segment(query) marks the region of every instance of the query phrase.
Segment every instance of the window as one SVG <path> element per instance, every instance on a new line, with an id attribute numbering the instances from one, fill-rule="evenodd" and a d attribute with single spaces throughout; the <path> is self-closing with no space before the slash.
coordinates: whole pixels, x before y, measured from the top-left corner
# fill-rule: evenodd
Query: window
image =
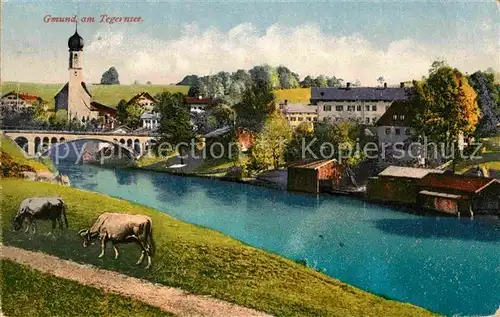
<path id="1" fill-rule="evenodd" d="M 403 115 L 401 115 L 399 116 L 400 120 L 404 120 L 405 116 Z"/>
<path id="2" fill-rule="evenodd" d="M 302 117 L 298 117 L 298 121 L 303 121 L 304 118 Z"/>
<path id="3" fill-rule="evenodd" d="M 296 121 L 296 117 L 291 117 L 291 119 L 290 117 L 291 121 Z"/>
<path id="4" fill-rule="evenodd" d="M 394 115 L 393 116 L 393 120 L 396 121 L 398 116 L 396 114 Z"/>
<path id="5" fill-rule="evenodd" d="M 312 118 L 310 117 L 305 118 L 308 120 L 306 121 L 312 121 Z"/>
<path id="6" fill-rule="evenodd" d="M 372 106 L 372 111 L 377 111 L 377 106 L 375 105 Z"/>
<path id="7" fill-rule="evenodd" d="M 372 120 L 373 123 L 376 123 L 378 119 L 377 117 L 373 117 Z"/>
<path id="8" fill-rule="evenodd" d="M 326 116 L 325 118 L 324 116 L 323 121 L 326 122 L 327 120 Z"/>
<path id="9" fill-rule="evenodd" d="M 336 111 L 343 111 L 344 109 L 343 105 L 337 105 L 336 107 Z"/>
<path id="10" fill-rule="evenodd" d="M 355 106 L 347 106 L 347 110 L 352 112 L 355 111 Z"/>
<path id="11" fill-rule="evenodd" d="M 317 118 L 315 117 L 314 116 L 313 121 L 317 121 Z"/>
<path id="12" fill-rule="evenodd" d="M 365 106 L 365 111 L 370 111 L 370 106 L 368 105 Z"/>
<path id="13" fill-rule="evenodd" d="M 361 111 L 361 105 L 358 105 L 357 107 L 357 111 Z"/>
<path id="14" fill-rule="evenodd" d="M 368 124 L 370 123 L 370 118 L 368 117 L 365 118 L 365 123 Z"/>
<path id="15" fill-rule="evenodd" d="M 386 128 L 385 130 L 385 134 L 388 135 L 392 134 L 391 133 L 391 128 Z"/>
<path id="16" fill-rule="evenodd" d="M 332 108 L 331 105 L 324 105 L 323 108 L 324 111 L 331 111 Z"/>
<path id="17" fill-rule="evenodd" d="M 401 129 L 400 128 L 396 128 L 395 130 L 395 134 L 398 135 L 402 134 L 401 133 Z"/>
<path id="18" fill-rule="evenodd" d="M 405 131 L 405 135 L 410 135 L 411 133 L 410 129 L 408 128 L 406 128 Z"/>

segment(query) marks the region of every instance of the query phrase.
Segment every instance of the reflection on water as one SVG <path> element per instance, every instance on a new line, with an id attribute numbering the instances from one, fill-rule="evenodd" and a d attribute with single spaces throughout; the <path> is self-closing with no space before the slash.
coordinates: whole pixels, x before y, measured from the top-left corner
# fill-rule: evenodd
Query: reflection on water
<path id="1" fill-rule="evenodd" d="M 254 246 L 272 251 L 292 259 L 306 259 L 317 262 L 318 267 L 326 269 L 327 274 L 358 287 L 399 300 L 409 302 L 445 314 L 492 314 L 500 303 L 500 229 L 497 225 L 463 219 L 423 217 L 404 213 L 345 197 L 321 196 L 294 194 L 276 190 L 204 179 L 178 177 L 164 174 L 126 170 L 110 170 L 92 166 L 62 166 L 59 170 L 70 175 L 72 185 L 126 199 L 162 210 L 177 218 L 218 230 Z"/>

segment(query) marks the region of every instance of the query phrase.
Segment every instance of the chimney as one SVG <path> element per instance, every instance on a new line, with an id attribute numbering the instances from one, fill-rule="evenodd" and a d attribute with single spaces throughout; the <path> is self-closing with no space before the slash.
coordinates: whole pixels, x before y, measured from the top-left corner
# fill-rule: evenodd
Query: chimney
<path id="1" fill-rule="evenodd" d="M 288 104 L 288 100 L 286 98 L 284 101 L 285 106 L 286 105 Z"/>
<path id="2" fill-rule="evenodd" d="M 404 88 L 405 87 L 405 83 L 404 82 L 400 82 L 400 88 Z"/>
<path id="3" fill-rule="evenodd" d="M 352 83 L 348 82 L 347 81 L 346 88 L 350 88 L 350 84 Z"/>
<path id="4" fill-rule="evenodd" d="M 387 83 L 384 83 L 384 88 L 387 88 Z"/>

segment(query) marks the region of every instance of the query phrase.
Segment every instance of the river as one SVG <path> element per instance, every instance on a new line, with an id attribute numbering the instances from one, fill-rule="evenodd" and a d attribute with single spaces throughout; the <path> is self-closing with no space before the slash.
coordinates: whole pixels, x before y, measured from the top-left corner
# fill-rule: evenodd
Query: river
<path id="1" fill-rule="evenodd" d="M 500 228 L 498 224 L 445 217 L 424 217 L 371 204 L 348 197 L 320 196 L 292 193 L 242 184 L 195 178 L 188 178 L 144 171 L 105 169 L 97 166 L 65 164 L 57 166 L 61 172 L 70 176 L 72 186 L 121 198 L 155 208 L 184 221 L 215 229 L 251 245 L 277 253 L 291 259 L 306 259 L 331 276 L 362 289 L 391 298 L 421 306 L 446 315 L 490 315 L 500 306 Z"/>

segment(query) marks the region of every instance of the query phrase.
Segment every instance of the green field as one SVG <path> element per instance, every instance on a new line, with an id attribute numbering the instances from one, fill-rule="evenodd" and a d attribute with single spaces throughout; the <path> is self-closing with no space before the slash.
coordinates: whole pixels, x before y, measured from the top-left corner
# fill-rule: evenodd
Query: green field
<path id="1" fill-rule="evenodd" d="M 0 281 L 2 292 L 2 310 L 8 317 L 45 316 L 114 316 L 174 316 L 157 308 L 135 300 L 106 292 L 68 280 L 41 273 L 26 266 L 7 260 L 2 260 L 2 277 Z"/>
<path id="2" fill-rule="evenodd" d="M 301 103 L 308 104 L 310 103 L 311 93 L 311 89 L 309 88 L 296 88 L 292 89 L 287 89 L 277 90 L 275 91 L 277 99 L 280 102 L 284 102 L 284 100 L 288 100 L 288 103 Z"/>
<path id="3" fill-rule="evenodd" d="M 10 221 L 4 221 L 2 239 L 5 244 L 32 250 L 37 250 L 63 258 L 94 265 L 162 284 L 181 288 L 192 293 L 211 295 L 218 298 L 271 313 L 278 316 L 424 316 L 432 316 L 430 312 L 412 305 L 386 299 L 355 288 L 287 259 L 244 244 L 216 231 L 182 222 L 154 209 L 99 194 L 58 185 L 3 178 L 0 182 L 2 189 L 1 211 L 3 219 L 11 219 L 23 199 L 32 196 L 58 195 L 64 199 L 68 207 L 69 232 L 46 236 L 46 232 L 51 225 L 39 223 L 36 237 L 30 237 L 22 231 L 14 233 L 10 229 Z M 151 269 L 147 271 L 134 264 L 140 254 L 136 245 L 124 245 L 120 247 L 121 252 L 119 260 L 114 260 L 110 246 L 103 259 L 98 259 L 99 250 L 97 245 L 84 249 L 76 231 L 90 226 L 100 213 L 112 211 L 149 215 L 153 220 L 156 245 L 156 253 Z"/>
<path id="4" fill-rule="evenodd" d="M 87 85 L 94 100 L 112 107 L 115 107 L 121 99 L 128 101 L 135 95 L 141 92 L 147 91 L 152 95 L 165 91 L 174 92 L 180 92 L 186 95 L 190 86 L 162 85 L 91 85 Z M 19 83 L 15 82 L 2 82 L 0 89 L 2 95 L 11 91 L 18 91 L 18 83 L 20 92 L 40 96 L 41 98 L 49 103 L 49 108 L 54 108 L 54 95 L 63 87 L 64 83 L 58 84 Z"/>

